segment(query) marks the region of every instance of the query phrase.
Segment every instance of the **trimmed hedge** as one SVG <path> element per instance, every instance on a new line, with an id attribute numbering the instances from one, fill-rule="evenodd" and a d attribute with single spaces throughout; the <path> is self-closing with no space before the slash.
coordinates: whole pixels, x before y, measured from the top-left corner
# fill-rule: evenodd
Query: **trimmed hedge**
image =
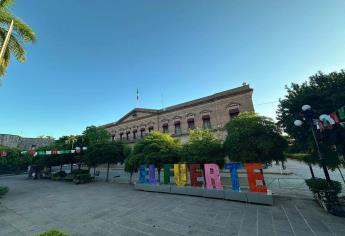
<path id="1" fill-rule="evenodd" d="M 328 193 L 332 192 L 333 194 L 337 195 L 341 192 L 342 188 L 341 183 L 337 181 L 331 180 L 331 183 L 328 183 L 327 180 L 319 178 L 314 178 L 316 179 L 311 178 L 304 181 L 306 182 L 306 183 L 309 188 L 314 194 L 321 193 Z"/>

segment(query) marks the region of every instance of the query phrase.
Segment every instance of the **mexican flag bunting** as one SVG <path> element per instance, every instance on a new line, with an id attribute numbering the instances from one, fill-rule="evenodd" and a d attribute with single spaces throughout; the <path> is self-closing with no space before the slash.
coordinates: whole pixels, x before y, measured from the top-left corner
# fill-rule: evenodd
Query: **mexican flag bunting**
<path id="1" fill-rule="evenodd" d="M 40 155 L 45 155 L 46 153 L 46 151 L 38 151 L 37 154 Z"/>
<path id="2" fill-rule="evenodd" d="M 37 152 L 34 150 L 30 150 L 29 153 L 30 155 L 35 156 L 37 155 Z"/>

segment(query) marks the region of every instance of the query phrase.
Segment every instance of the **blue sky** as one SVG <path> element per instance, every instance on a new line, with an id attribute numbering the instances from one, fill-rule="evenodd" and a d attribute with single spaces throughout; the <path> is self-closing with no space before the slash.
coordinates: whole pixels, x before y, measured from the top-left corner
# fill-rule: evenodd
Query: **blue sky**
<path id="1" fill-rule="evenodd" d="M 167 106 L 208 95 L 238 86 L 247 81 L 254 90 L 254 103 L 256 111 L 263 115 L 274 117 L 277 103 L 263 104 L 283 97 L 285 93 L 284 86 L 293 82 L 301 82 L 318 71 L 331 72 L 345 67 L 345 1 L 303 0 L 276 1 L 212 0 L 178 0 L 174 1 L 142 0 L 58 0 L 17 0 L 12 9 L 15 14 L 30 24 L 37 34 L 37 43 L 27 46 L 28 63 L 20 64 L 13 60 L 0 89 L 0 133 L 8 133 L 31 137 L 42 135 L 58 136 L 81 133 L 87 125 L 99 125 L 114 121 L 136 106 L 136 88 L 139 88 L 140 96 L 139 107 L 159 108 Z"/>

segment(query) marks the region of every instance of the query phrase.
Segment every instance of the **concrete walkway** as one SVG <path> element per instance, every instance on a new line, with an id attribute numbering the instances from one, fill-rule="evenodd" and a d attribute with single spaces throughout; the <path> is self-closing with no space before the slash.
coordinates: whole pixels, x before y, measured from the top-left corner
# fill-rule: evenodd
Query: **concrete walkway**
<path id="1" fill-rule="evenodd" d="M 0 235 L 35 235 L 49 229 L 57 229 L 73 235 L 188 235 L 296 235 L 345 235 L 345 219 L 327 214 L 310 199 L 286 198 L 282 197 L 275 199 L 275 206 L 265 206 L 187 196 L 183 196 L 135 191 L 131 185 L 99 182 L 83 185 L 45 180 L 26 180 L 24 176 L 0 177 L 0 185 L 5 185 L 10 188 L 10 192 L 0 200 Z"/>

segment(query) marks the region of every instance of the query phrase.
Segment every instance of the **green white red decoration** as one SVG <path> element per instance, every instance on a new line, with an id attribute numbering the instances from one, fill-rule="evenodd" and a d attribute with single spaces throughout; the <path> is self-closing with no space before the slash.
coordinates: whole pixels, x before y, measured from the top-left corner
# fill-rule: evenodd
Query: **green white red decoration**
<path id="1" fill-rule="evenodd" d="M 69 154 L 77 154 L 81 152 L 81 150 L 86 151 L 87 149 L 87 147 L 80 148 L 78 147 L 74 150 L 56 150 L 38 151 L 35 150 L 25 151 L 20 152 L 23 154 L 30 153 L 28 154 L 32 156 L 43 155 L 52 155 Z"/>
<path id="2" fill-rule="evenodd" d="M 318 130 L 322 131 L 321 132 L 326 129 L 332 129 L 332 126 L 336 124 L 340 124 L 343 127 L 345 127 L 345 106 L 342 107 L 336 111 L 331 113 L 330 115 L 324 114 L 323 114 L 319 116 L 319 120 L 316 120 L 315 124 Z"/>

